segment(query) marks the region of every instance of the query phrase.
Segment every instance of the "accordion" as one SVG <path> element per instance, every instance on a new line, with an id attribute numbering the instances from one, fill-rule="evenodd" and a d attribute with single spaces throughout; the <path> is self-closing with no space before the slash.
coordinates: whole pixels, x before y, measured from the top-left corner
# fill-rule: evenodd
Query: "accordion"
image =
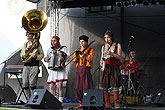
<path id="1" fill-rule="evenodd" d="M 66 64 L 61 62 L 60 61 L 60 57 L 63 57 L 65 62 L 66 56 L 67 58 L 67 54 L 65 52 L 61 51 L 51 51 L 50 56 L 50 60 L 48 65 L 48 69 L 53 70 L 63 70 L 64 68 L 65 67 L 61 64 Z"/>

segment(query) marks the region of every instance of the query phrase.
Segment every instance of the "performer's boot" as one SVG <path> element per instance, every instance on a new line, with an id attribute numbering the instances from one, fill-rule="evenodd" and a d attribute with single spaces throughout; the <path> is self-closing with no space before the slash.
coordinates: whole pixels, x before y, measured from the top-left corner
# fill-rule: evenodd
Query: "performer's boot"
<path id="1" fill-rule="evenodd" d="M 115 91 L 114 92 L 114 96 L 115 108 L 120 108 L 119 101 L 119 91 L 117 90 Z"/>
<path id="2" fill-rule="evenodd" d="M 112 106 L 110 102 L 110 96 L 108 92 L 104 92 L 105 104 L 105 108 L 112 108 Z"/>
<path id="3" fill-rule="evenodd" d="M 59 100 L 62 104 L 63 102 L 64 97 L 60 97 L 59 95 Z"/>
<path id="4" fill-rule="evenodd" d="M 79 109 L 83 108 L 82 103 L 83 102 L 80 102 L 79 106 L 78 106 L 74 108 Z"/>

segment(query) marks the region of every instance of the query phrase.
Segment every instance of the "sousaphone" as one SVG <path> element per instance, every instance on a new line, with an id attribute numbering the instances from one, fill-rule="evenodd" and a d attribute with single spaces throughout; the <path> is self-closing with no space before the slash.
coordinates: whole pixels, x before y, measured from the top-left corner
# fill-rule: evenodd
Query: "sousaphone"
<path id="1" fill-rule="evenodd" d="M 40 32 L 41 31 L 46 27 L 48 19 L 46 14 L 41 10 L 37 9 L 34 9 L 27 11 L 22 18 L 22 26 L 27 32 L 31 33 L 35 33 L 35 37 L 33 43 L 31 47 L 28 51 L 25 51 L 25 56 L 23 58 L 23 63 L 29 63 L 27 62 L 31 61 L 32 57 L 30 53 L 36 53 L 38 49 L 39 42 Z"/>

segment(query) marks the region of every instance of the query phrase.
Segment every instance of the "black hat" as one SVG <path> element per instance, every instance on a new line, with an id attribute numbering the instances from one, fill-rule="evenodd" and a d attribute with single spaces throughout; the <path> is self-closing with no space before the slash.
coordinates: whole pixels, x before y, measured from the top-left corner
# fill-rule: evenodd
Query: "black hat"
<path id="1" fill-rule="evenodd" d="M 87 43 L 89 38 L 90 37 L 85 36 L 87 35 L 83 35 L 79 37 L 79 41 L 82 40 L 86 41 Z"/>

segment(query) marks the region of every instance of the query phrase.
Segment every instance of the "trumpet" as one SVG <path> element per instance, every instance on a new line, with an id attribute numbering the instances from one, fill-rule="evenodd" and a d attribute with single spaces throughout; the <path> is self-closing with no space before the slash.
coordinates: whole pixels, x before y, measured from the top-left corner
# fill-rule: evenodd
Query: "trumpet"
<path id="1" fill-rule="evenodd" d="M 84 53 L 87 48 L 90 47 L 96 41 L 94 40 L 89 43 L 87 46 L 87 47 L 82 50 L 82 51 L 79 50 L 80 47 L 76 49 L 74 52 L 70 54 L 70 55 L 66 58 L 66 60 L 65 60 L 61 63 L 61 65 L 64 68 L 73 61 L 77 56 L 78 58 L 83 58 L 84 57 Z M 77 55 L 70 60 L 70 57 L 75 53 Z M 65 64 L 66 61 L 68 61 L 68 62 Z M 68 60 L 69 60 L 69 61 Z"/>

